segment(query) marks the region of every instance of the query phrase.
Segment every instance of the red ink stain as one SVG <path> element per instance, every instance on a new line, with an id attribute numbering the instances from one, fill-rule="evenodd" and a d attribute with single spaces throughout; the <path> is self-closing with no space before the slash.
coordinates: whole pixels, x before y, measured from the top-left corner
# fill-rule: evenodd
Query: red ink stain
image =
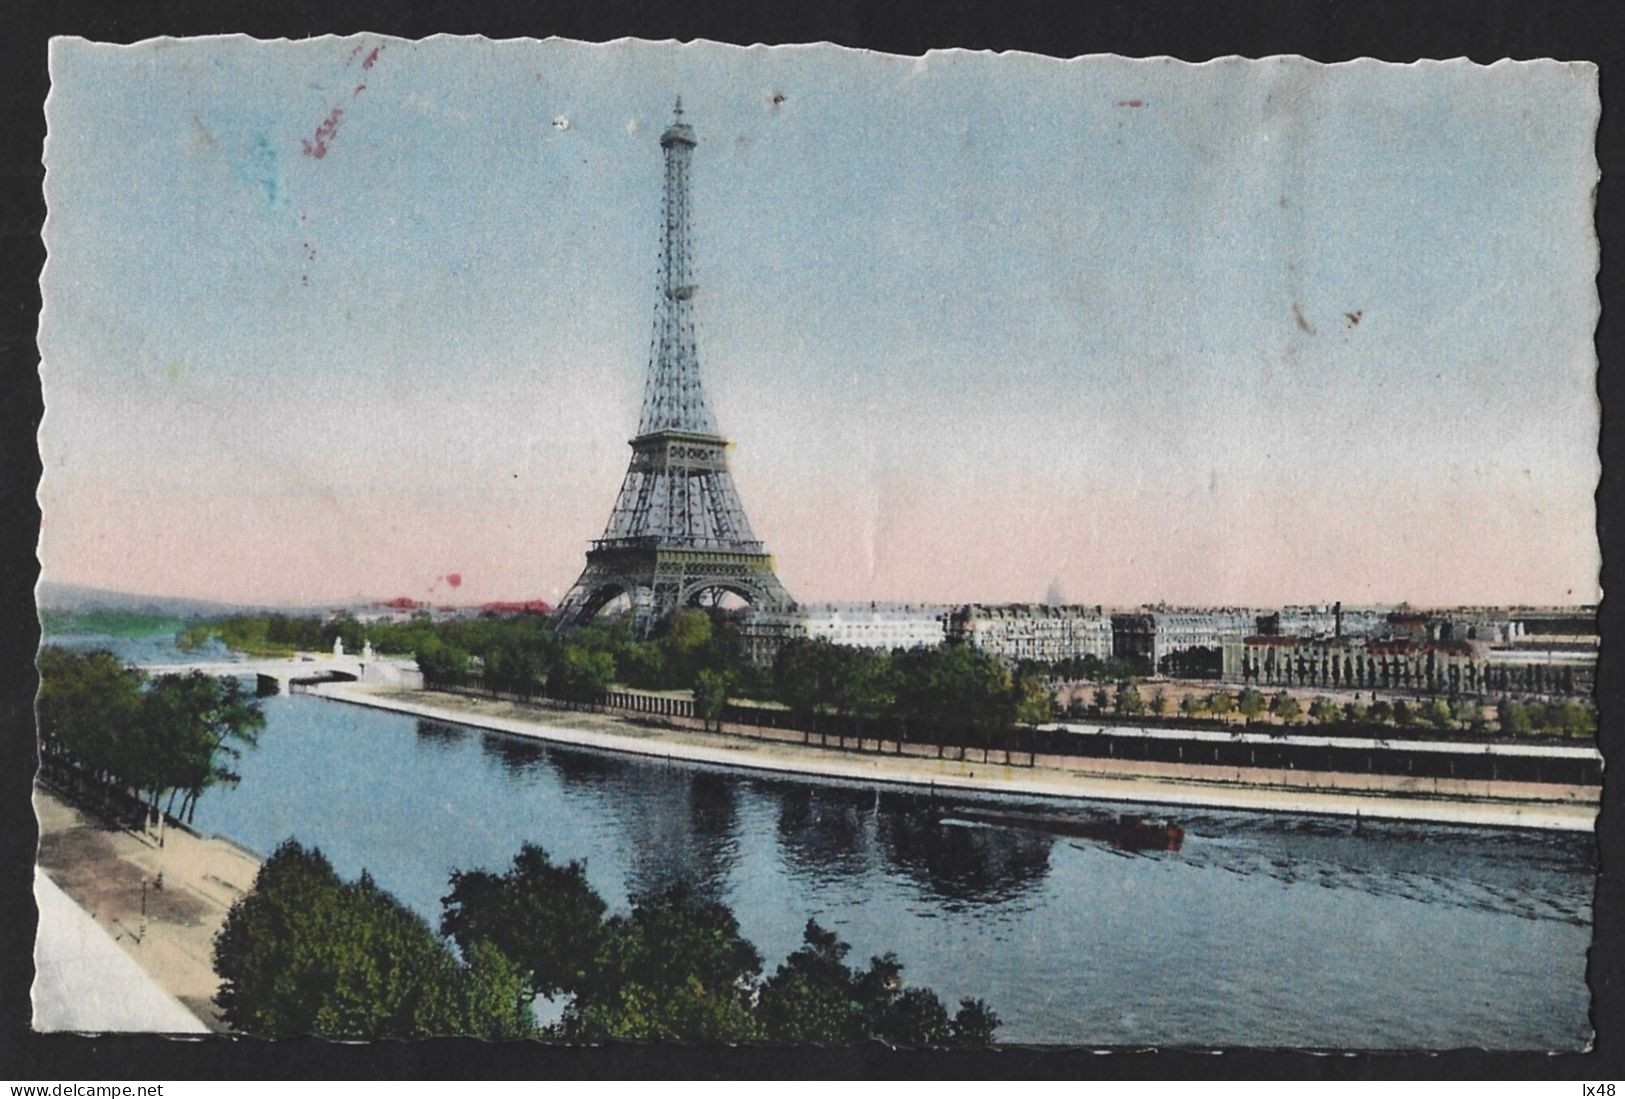
<path id="1" fill-rule="evenodd" d="M 406 596 L 402 596 L 387 600 L 374 603 L 376 607 L 400 610 L 414 610 L 424 605 Z"/>
<path id="2" fill-rule="evenodd" d="M 336 137 L 338 126 L 343 114 L 342 108 L 335 107 L 317 128 L 312 140 L 301 140 L 303 154 L 314 159 L 323 159 L 327 153 L 329 145 Z"/>
<path id="3" fill-rule="evenodd" d="M 1117 101 L 1116 106 L 1120 107 L 1139 108 L 1145 104 L 1142 99 L 1130 99 L 1128 100 L 1121 100 Z"/>
<path id="4" fill-rule="evenodd" d="M 357 84 L 354 89 L 352 95 L 359 95 L 362 91 L 366 90 L 366 85 L 364 84 Z"/>
<path id="5" fill-rule="evenodd" d="M 382 50 L 386 47 L 381 44 L 372 50 L 362 62 L 362 69 L 365 71 L 371 69 L 376 62 Z"/>
<path id="6" fill-rule="evenodd" d="M 349 53 L 346 64 L 354 60 L 364 47 L 362 44 L 357 44 Z"/>
<path id="7" fill-rule="evenodd" d="M 450 573 L 445 576 L 446 581 L 450 587 L 455 588 L 460 587 L 462 580 L 460 573 Z"/>

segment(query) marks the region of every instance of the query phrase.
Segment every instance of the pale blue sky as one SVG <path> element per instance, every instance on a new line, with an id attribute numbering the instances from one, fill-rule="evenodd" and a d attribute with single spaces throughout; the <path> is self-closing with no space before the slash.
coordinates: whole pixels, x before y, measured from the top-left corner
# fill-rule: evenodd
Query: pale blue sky
<path id="1" fill-rule="evenodd" d="M 701 141 L 694 163 L 701 362 L 747 508 L 800 598 L 1040 599 L 1053 579 L 1080 602 L 1559 601 L 1596 597 L 1593 188 L 1597 82 L 1590 66 L 1137 62 L 957 53 L 903 59 L 839 49 L 367 39 L 270 45 L 229 38 L 121 48 L 58 40 L 48 109 L 43 560 L 47 577 L 155 592 L 282 601 L 446 592 L 436 577 L 461 572 L 460 598 L 557 597 L 602 528 L 629 454 L 651 329 L 662 129 L 679 92 Z"/>

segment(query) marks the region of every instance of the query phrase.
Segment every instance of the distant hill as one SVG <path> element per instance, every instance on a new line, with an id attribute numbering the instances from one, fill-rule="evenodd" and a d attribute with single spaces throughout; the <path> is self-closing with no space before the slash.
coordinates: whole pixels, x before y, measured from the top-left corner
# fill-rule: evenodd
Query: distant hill
<path id="1" fill-rule="evenodd" d="M 36 603 L 41 611 L 60 614 L 81 614 L 91 612 L 124 612 L 162 618 L 190 619 L 216 617 L 230 614 L 275 611 L 290 613 L 316 613 L 314 608 L 274 608 L 248 603 L 231 603 L 178 597 L 138 594 L 51 581 L 42 581 L 37 588 Z"/>

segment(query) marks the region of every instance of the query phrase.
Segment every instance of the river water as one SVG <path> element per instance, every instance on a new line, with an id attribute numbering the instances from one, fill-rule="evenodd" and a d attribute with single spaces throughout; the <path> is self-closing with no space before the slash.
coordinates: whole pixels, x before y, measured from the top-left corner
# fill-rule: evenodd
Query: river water
<path id="1" fill-rule="evenodd" d="M 1094 842 L 941 820 L 921 797 L 866 788 L 779 780 L 569 749 L 297 694 L 264 699 L 268 727 L 239 763 L 241 786 L 206 793 L 194 824 L 265 855 L 288 836 L 320 847 L 345 876 L 368 869 L 377 881 L 435 924 L 452 869 L 503 868 L 526 840 L 558 859 L 585 859 L 591 884 L 617 909 L 632 895 L 682 880 L 730 905 L 772 972 L 813 916 L 853 945 L 853 962 L 890 949 L 903 961 L 905 981 L 932 986 L 950 1006 L 965 995 L 985 998 L 1003 1019 L 1000 1041 L 1098 1046 L 1576 1049 L 1590 1041 L 1586 963 L 1596 859 L 1591 836 L 1372 823 L 1297 816 L 1149 808 L 1186 828 L 1180 852 L 1128 854 Z"/>

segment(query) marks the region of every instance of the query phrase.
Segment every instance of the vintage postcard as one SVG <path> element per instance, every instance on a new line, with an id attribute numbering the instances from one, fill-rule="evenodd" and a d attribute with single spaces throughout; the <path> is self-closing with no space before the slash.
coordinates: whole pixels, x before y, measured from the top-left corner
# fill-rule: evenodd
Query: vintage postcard
<path id="1" fill-rule="evenodd" d="M 360 36 L 271 43 L 242 37 L 51 45 L 43 304 L 42 543 L 35 1029 L 73 1032 L 842 1046 L 1573 1051 L 1587 1049 L 1599 793 L 1596 320 L 1597 71 L 1591 64 L 1070 58 L 949 51 L 904 58 L 838 48 Z"/>

